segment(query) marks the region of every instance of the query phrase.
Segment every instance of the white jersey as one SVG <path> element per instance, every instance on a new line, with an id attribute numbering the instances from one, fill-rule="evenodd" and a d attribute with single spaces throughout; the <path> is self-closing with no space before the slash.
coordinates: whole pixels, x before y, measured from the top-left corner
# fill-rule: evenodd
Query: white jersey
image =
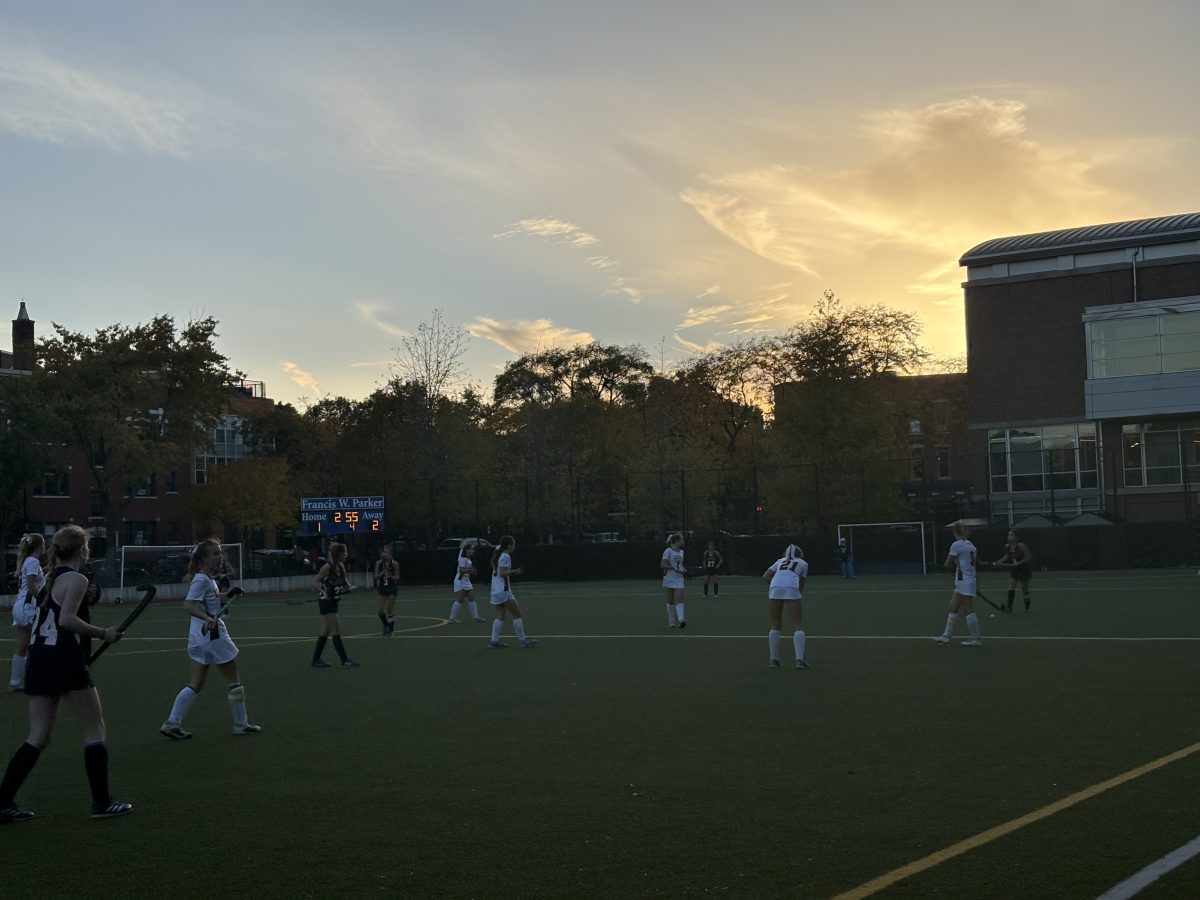
<path id="1" fill-rule="evenodd" d="M 192 615 L 190 619 L 188 646 L 189 657 L 200 664 L 222 664 L 230 661 L 237 656 L 238 651 L 230 637 L 223 621 L 218 620 L 218 636 L 215 640 L 204 629 L 204 621 Z M 210 617 L 214 617 L 221 611 L 221 602 L 217 585 L 213 578 L 204 572 L 197 572 L 190 583 L 186 600 L 202 608 Z"/>
<path id="2" fill-rule="evenodd" d="M 499 575 L 500 568 L 512 569 L 512 561 L 509 553 L 504 552 L 499 555 L 496 567 L 493 571 L 490 591 L 492 602 L 501 602 L 513 598 L 508 577 Z"/>
<path id="3" fill-rule="evenodd" d="M 667 547 L 662 556 L 662 560 L 667 562 L 667 566 L 663 572 L 663 587 L 681 590 L 684 586 L 685 558 L 683 550 Z"/>
<path id="4" fill-rule="evenodd" d="M 951 546 L 948 553 L 947 562 L 953 560 L 955 564 L 955 578 L 956 584 L 971 585 L 973 595 L 977 577 L 976 563 L 977 559 L 977 551 L 975 546 L 970 540 L 956 540 Z"/>
<path id="5" fill-rule="evenodd" d="M 45 578 L 40 564 L 36 556 L 29 556 L 23 561 L 20 572 L 18 593 L 12 607 L 12 618 L 14 627 L 29 627 L 33 625 L 36 617 L 36 599 L 45 584 Z M 27 579 L 30 575 L 36 577 L 35 590 L 32 597 L 29 593 Z"/>
<path id="6" fill-rule="evenodd" d="M 785 557 L 778 560 L 767 570 L 775 572 L 770 578 L 769 596 L 774 600 L 799 600 L 800 588 L 800 579 L 809 577 L 809 564 L 798 557 Z M 793 591 L 797 595 L 792 598 L 785 596 L 775 596 L 776 593 L 782 594 Z"/>
<path id="7" fill-rule="evenodd" d="M 456 592 L 462 590 L 473 590 L 473 585 L 471 581 L 470 570 L 474 564 L 471 558 L 461 555 L 458 558 L 456 572 L 453 584 L 453 588 Z"/>

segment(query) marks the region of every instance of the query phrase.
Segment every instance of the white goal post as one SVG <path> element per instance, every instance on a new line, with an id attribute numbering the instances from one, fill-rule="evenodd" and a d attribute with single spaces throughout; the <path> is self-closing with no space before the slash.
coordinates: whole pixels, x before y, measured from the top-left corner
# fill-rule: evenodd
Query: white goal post
<path id="1" fill-rule="evenodd" d="M 119 585 L 122 590 L 127 586 L 136 586 L 143 583 L 150 583 L 158 585 L 183 583 L 186 578 L 188 566 L 195 545 L 135 545 L 127 544 L 120 547 L 120 574 Z M 241 586 L 244 574 L 242 543 L 220 544 L 224 555 L 231 584 Z"/>
<path id="2" fill-rule="evenodd" d="M 936 550 L 934 523 L 921 521 L 838 524 L 837 529 L 839 543 L 844 538 L 852 551 L 855 570 L 859 574 L 890 574 L 913 573 L 926 574 L 936 562 L 930 558 Z"/>

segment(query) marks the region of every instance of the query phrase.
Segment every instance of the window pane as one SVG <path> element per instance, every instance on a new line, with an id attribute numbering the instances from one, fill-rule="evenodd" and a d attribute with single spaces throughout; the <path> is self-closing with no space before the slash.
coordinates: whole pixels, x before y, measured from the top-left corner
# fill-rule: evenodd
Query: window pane
<path id="1" fill-rule="evenodd" d="M 1181 483 L 1181 473 L 1179 467 L 1147 467 L 1146 474 L 1147 476 L 1146 481 L 1147 485 L 1173 485 Z"/>
<path id="2" fill-rule="evenodd" d="M 1125 478 L 1124 482 L 1126 486 L 1142 486 L 1142 473 L 1140 467 L 1135 469 L 1126 468 L 1124 474 Z"/>
<path id="3" fill-rule="evenodd" d="M 1190 333 L 1163 335 L 1161 348 L 1163 353 L 1192 352 L 1200 351 L 1200 331 Z"/>
<path id="4" fill-rule="evenodd" d="M 1092 333 L 1093 341 L 1112 341 L 1143 337 L 1156 336 L 1158 332 L 1156 317 L 1152 316 L 1138 316 L 1140 317 L 1117 319 L 1101 322 L 1092 323 Z"/>
<path id="5" fill-rule="evenodd" d="M 1164 336 L 1164 342 L 1167 335 L 1192 334 L 1195 341 L 1200 341 L 1200 312 L 1189 312 L 1178 314 L 1169 314 L 1161 317 L 1159 321 L 1161 332 Z"/>
<path id="6" fill-rule="evenodd" d="M 991 489 L 995 492 L 1008 492 L 1008 487 L 1006 476 L 992 477 Z"/>
<path id="7" fill-rule="evenodd" d="M 1160 357 L 1156 354 L 1144 356 L 1116 359 L 1103 359 L 1093 358 L 1093 375 L 1098 378 L 1111 377 L 1118 377 L 1149 374 L 1157 374 L 1160 369 Z"/>
<path id="8" fill-rule="evenodd" d="M 1200 351 L 1164 354 L 1162 360 L 1162 372 L 1170 372 L 1191 371 L 1200 369 Z"/>
<path id="9" fill-rule="evenodd" d="M 1043 487 L 1041 474 L 1035 475 L 1012 475 L 1012 491 L 1040 491 Z"/>
<path id="10" fill-rule="evenodd" d="M 1098 484 L 1098 476 L 1096 470 L 1084 471 L 1080 473 L 1080 482 L 1079 486 L 1082 488 L 1095 488 Z"/>
<path id="11" fill-rule="evenodd" d="M 1179 434 L 1177 430 L 1173 429 L 1166 432 L 1147 432 L 1145 442 L 1145 456 L 1147 468 L 1154 467 L 1178 467 L 1180 463 L 1180 453 Z"/>
<path id="12" fill-rule="evenodd" d="M 1098 357 L 1102 357 L 1106 359 L 1125 358 L 1143 355 L 1157 354 L 1159 347 L 1159 337 L 1155 336 L 1128 340 L 1112 341 L 1106 341 L 1102 343 L 1093 342 L 1093 353 Z"/>
<path id="13" fill-rule="evenodd" d="M 1007 456 L 1002 452 L 993 452 L 989 455 L 991 474 L 995 477 L 997 476 L 1002 477 L 1007 475 Z"/>

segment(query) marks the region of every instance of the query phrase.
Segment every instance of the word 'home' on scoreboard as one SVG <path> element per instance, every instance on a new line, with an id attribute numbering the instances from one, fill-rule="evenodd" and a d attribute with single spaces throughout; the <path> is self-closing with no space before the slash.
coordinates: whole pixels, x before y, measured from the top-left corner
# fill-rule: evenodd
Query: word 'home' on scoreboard
<path id="1" fill-rule="evenodd" d="M 304 536 L 345 534 L 352 533 L 380 533 L 384 530 L 385 508 L 385 498 L 381 496 L 355 496 L 345 497 L 301 498 L 300 534 Z"/>

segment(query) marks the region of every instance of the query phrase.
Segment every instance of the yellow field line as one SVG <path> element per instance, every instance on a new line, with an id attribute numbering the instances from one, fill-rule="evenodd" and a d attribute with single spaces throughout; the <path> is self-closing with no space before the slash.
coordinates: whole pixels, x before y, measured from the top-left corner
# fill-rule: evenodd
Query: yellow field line
<path id="1" fill-rule="evenodd" d="M 886 873 L 852 890 L 836 896 L 833 900 L 859 900 L 883 890 L 902 880 L 925 871 L 947 861 L 1112 789 L 1200 751 L 1200 741 L 1182 749 L 1070 795 L 1056 802 L 954 844 L 946 848 Z"/>

